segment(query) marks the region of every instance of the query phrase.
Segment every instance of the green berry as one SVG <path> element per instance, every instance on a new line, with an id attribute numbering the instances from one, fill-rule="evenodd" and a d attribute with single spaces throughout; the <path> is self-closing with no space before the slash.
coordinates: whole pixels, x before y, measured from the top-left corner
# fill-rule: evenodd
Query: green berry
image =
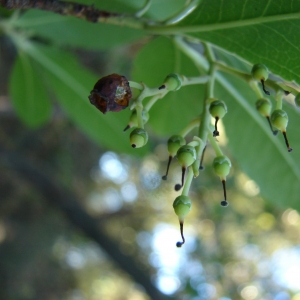
<path id="1" fill-rule="evenodd" d="M 177 158 L 180 164 L 185 168 L 193 164 L 196 159 L 196 152 L 195 148 L 189 145 L 184 145 L 179 148 L 177 152 Z"/>
<path id="2" fill-rule="evenodd" d="M 253 79 L 258 80 L 256 81 L 261 81 L 261 80 L 265 81 L 267 80 L 269 75 L 269 71 L 267 67 L 263 64 L 255 64 L 252 68 L 251 74 L 252 74 Z"/>
<path id="3" fill-rule="evenodd" d="M 299 109 L 300 107 L 300 93 L 296 95 L 295 100 L 295 104 Z"/>
<path id="4" fill-rule="evenodd" d="M 172 135 L 168 140 L 168 149 L 169 155 L 174 157 L 175 156 L 177 152 L 180 147 L 186 144 L 186 142 L 184 138 L 182 136 L 178 135 Z"/>
<path id="5" fill-rule="evenodd" d="M 231 163 L 228 157 L 222 155 L 222 156 L 216 156 L 213 162 L 213 166 L 215 173 L 222 179 L 220 180 L 225 180 L 226 176 L 229 174 L 231 166 Z"/>
<path id="6" fill-rule="evenodd" d="M 175 91 L 179 89 L 182 85 L 182 79 L 180 75 L 175 73 L 171 73 L 173 74 L 170 74 L 165 78 L 164 83 L 159 89 L 163 89 L 166 88 L 170 91 Z"/>
<path id="7" fill-rule="evenodd" d="M 271 116 L 271 121 L 273 125 L 281 131 L 286 131 L 286 128 L 288 124 L 288 117 L 287 113 L 284 110 L 278 109 L 274 111 Z"/>
<path id="8" fill-rule="evenodd" d="M 271 113 L 272 106 L 270 101 L 268 99 L 264 98 L 257 100 L 256 104 L 256 108 L 261 115 L 265 117 L 269 117 Z"/>
<path id="9" fill-rule="evenodd" d="M 224 117 L 227 112 L 227 108 L 226 104 L 222 101 L 218 100 L 215 100 L 210 104 L 209 111 L 212 116 L 212 117 L 221 119 L 222 118 Z"/>
<path id="10" fill-rule="evenodd" d="M 144 129 L 140 128 L 137 128 L 133 130 L 130 135 L 130 142 L 132 147 L 134 148 L 138 148 L 142 147 L 147 143 L 148 139 L 148 135 L 146 131 Z"/>
<path id="11" fill-rule="evenodd" d="M 191 200 L 188 196 L 182 195 L 180 195 L 174 200 L 173 205 L 174 210 L 176 214 L 179 218 L 181 220 L 183 220 L 187 214 L 188 214 L 191 209 Z"/>

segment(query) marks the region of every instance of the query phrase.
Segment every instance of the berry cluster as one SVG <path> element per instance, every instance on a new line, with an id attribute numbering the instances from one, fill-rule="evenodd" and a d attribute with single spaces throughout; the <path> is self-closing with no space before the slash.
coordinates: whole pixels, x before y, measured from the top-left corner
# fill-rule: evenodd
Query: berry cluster
<path id="1" fill-rule="evenodd" d="M 184 220 L 191 209 L 191 200 L 188 195 L 192 180 L 198 176 L 203 167 L 204 154 L 208 143 L 212 147 L 215 153 L 215 157 L 212 163 L 213 169 L 222 182 L 224 199 L 220 202 L 222 207 L 228 206 L 226 188 L 226 178 L 230 171 L 231 163 L 228 157 L 224 155 L 216 139 L 220 134 L 217 123 L 227 114 L 227 107 L 224 102 L 213 97 L 214 76 L 215 68 L 211 66 L 207 76 L 192 77 L 188 78 L 178 74 L 169 74 L 160 86 L 153 88 L 149 88 L 144 83 L 129 82 L 125 77 L 114 74 L 104 77 L 97 82 L 89 97 L 90 101 L 104 113 L 108 111 L 119 111 L 127 107 L 132 94 L 130 89 L 134 88 L 139 91 L 138 96 L 132 101 L 131 108 L 132 112 L 128 123 L 124 130 L 132 129 L 130 136 L 130 143 L 133 148 L 143 147 L 148 141 L 148 134 L 144 127 L 150 116 L 149 112 L 152 106 L 169 92 L 175 92 L 185 85 L 198 84 L 207 84 L 208 96 L 204 100 L 202 116 L 193 120 L 180 132 L 170 137 L 167 143 L 169 157 L 166 172 L 162 179 L 167 180 L 171 163 L 175 156 L 182 169 L 181 182 L 175 185 L 175 191 L 182 191 L 172 204 L 179 221 L 182 241 L 177 243 L 177 247 L 181 247 L 185 242 L 183 231 Z M 276 109 L 272 112 L 271 100 L 263 97 L 255 82 L 261 83 L 263 92 L 267 95 L 271 94 L 266 88 L 266 82 L 269 76 L 269 72 L 266 66 L 262 64 L 255 64 L 252 69 L 251 75 L 247 74 L 243 75 L 260 98 L 256 102 L 256 108 L 260 114 L 266 118 L 273 134 L 277 135 L 279 129 L 283 134 L 288 151 L 292 151 L 287 138 L 286 131 L 288 120 L 288 115 L 282 108 L 282 96 L 289 93 L 276 86 Z M 199 127 L 199 135 L 193 137 L 191 141 L 187 142 L 186 137 L 195 127 Z M 295 98 L 296 106 L 300 107 L 300 93 Z M 144 98 L 148 98 L 147 103 L 143 104 Z"/>

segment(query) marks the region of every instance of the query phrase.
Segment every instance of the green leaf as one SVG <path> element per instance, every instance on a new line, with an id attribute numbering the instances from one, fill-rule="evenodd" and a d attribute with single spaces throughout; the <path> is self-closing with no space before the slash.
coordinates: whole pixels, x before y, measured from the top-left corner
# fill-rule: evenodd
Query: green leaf
<path id="1" fill-rule="evenodd" d="M 285 79 L 290 81 L 294 80 L 300 83 L 300 41 L 298 33 L 300 24 L 300 0 L 294 0 L 287 1 L 283 0 L 271 0 L 267 1 L 253 0 L 233 0 L 229 1 L 209 0 L 202 0 L 197 8 L 187 17 L 177 24 L 167 27 L 157 28 L 155 32 L 168 34 L 173 33 L 183 33 L 210 42 L 235 54 L 246 60 L 252 64 L 257 63 L 262 63 L 266 64 L 272 73 L 279 75 Z"/>
<path id="2" fill-rule="evenodd" d="M 48 39 L 56 44 L 65 46 L 80 47 L 86 49 L 106 49 L 122 45 L 132 43 L 146 35 L 143 31 L 130 28 L 117 26 L 108 24 L 94 23 L 89 22 L 70 16 L 63 16 L 49 12 L 34 10 L 28 10 L 21 17 L 14 22 L 15 26 L 28 30 L 31 35 L 38 36 L 44 39 Z"/>
<path id="3" fill-rule="evenodd" d="M 39 69 L 35 66 L 33 61 L 24 53 L 20 53 L 15 62 L 10 79 L 10 89 L 11 101 L 18 116 L 28 127 L 37 127 L 47 122 L 51 114 L 51 104 Z"/>
<path id="4" fill-rule="evenodd" d="M 135 58 L 132 75 L 134 80 L 140 82 L 144 82 L 151 87 L 160 86 L 167 75 L 174 72 L 188 76 L 198 76 L 199 72 L 193 63 L 184 55 L 179 52 L 174 46 L 173 42 L 167 38 L 163 37 L 159 37 L 146 45 L 142 48 Z M 160 135 L 168 135 L 177 133 L 181 130 L 194 118 L 201 112 L 201 108 L 203 89 L 200 85 L 183 87 L 179 90 L 175 92 L 169 92 L 164 98 L 159 100 L 153 107 L 150 112 L 150 118 L 149 123 L 155 132 Z"/>
<path id="5" fill-rule="evenodd" d="M 98 78 L 82 67 L 70 53 L 37 45 L 31 44 L 31 46 L 26 48 L 28 52 L 44 69 L 45 75 L 59 102 L 69 117 L 85 134 L 100 145 L 115 150 L 133 154 L 134 153 L 142 154 L 147 151 L 147 147 L 137 150 L 131 148 L 129 142 L 129 134 L 122 132 L 128 121 L 130 112 L 126 110 L 116 113 L 109 113 L 105 116 L 91 104 L 88 99 L 89 94 Z"/>

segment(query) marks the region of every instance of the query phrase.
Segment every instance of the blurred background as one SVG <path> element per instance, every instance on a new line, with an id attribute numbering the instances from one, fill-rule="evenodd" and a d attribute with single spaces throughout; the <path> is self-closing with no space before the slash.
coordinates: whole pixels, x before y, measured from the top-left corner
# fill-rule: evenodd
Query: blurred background
<path id="1" fill-rule="evenodd" d="M 10 103 L 8 80 L 16 54 L 15 49 L 8 38 L 0 37 L 0 72 L 0 299 L 11 300 L 54 300 L 58 299 L 75 300 L 96 300 L 101 299 L 120 300 L 173 299 L 194 300 L 217 299 L 222 300 L 237 299 L 252 300 L 257 299 L 300 300 L 300 249 L 299 245 L 300 217 L 297 211 L 278 207 L 264 201 L 256 184 L 239 170 L 233 159 L 233 169 L 227 181 L 229 205 L 226 209 L 220 206 L 223 193 L 220 181 L 212 172 L 211 163 L 213 155 L 208 148 L 204 162 L 205 169 L 193 183 L 191 195 L 193 207 L 185 222 L 184 228 L 186 243 L 182 248 L 176 248 L 175 243 L 180 240 L 179 224 L 172 207 L 173 200 L 178 194 L 172 187 L 181 180 L 180 166 L 175 162 L 171 167 L 168 181 L 162 181 L 161 176 L 165 173 L 168 155 L 165 143 L 167 139 L 152 138 L 151 152 L 142 157 L 118 153 L 94 143 L 80 132 L 56 104 L 50 123 L 38 129 L 29 129 L 17 119 Z M 132 57 L 141 46 L 141 42 L 128 46 L 124 46 L 106 51 L 96 51 L 72 50 L 82 64 L 101 75 L 114 73 L 129 75 Z M 226 147 L 226 137 L 219 141 Z"/>

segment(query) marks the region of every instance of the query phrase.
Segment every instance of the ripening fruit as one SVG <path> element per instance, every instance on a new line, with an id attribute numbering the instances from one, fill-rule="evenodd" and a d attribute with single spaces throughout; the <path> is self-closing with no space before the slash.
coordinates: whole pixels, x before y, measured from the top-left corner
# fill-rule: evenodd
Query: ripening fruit
<path id="1" fill-rule="evenodd" d="M 159 87 L 160 90 L 165 88 L 169 90 L 170 91 L 175 91 L 179 89 L 182 85 L 182 79 L 180 75 L 175 73 L 171 73 L 173 74 L 170 74 L 165 78 L 164 83 L 163 85 Z"/>
<path id="2" fill-rule="evenodd" d="M 98 109 L 104 114 L 110 111 L 114 112 L 118 112 L 128 107 L 132 94 L 128 81 L 126 77 L 114 73 L 110 75 L 104 77 L 98 80 L 94 86 L 93 90 L 90 93 L 89 97 L 90 103 Z"/>
<path id="3" fill-rule="evenodd" d="M 191 209 L 191 200 L 188 196 L 182 195 L 180 196 L 179 196 L 174 200 L 173 205 L 174 210 L 179 219 L 181 236 L 182 238 L 182 242 L 177 242 L 175 246 L 180 247 L 185 243 L 185 239 L 183 233 L 183 229 L 184 219 Z"/>
<path id="4" fill-rule="evenodd" d="M 138 148 L 142 147 L 147 143 L 148 139 L 148 134 L 144 129 L 140 128 L 137 128 L 133 130 L 130 135 L 130 142 L 132 147 L 134 148 Z"/>
<path id="5" fill-rule="evenodd" d="M 224 117 L 227 112 L 227 108 L 226 104 L 222 101 L 218 100 L 215 100 L 210 104 L 209 111 L 213 118 L 214 116 L 215 120 L 215 129 L 213 133 L 213 136 L 219 136 L 219 132 L 217 129 L 217 125 L 218 121 Z"/>
<path id="6" fill-rule="evenodd" d="M 288 138 L 287 140 L 286 130 L 288 123 L 288 117 L 287 113 L 283 110 L 282 109 L 278 109 L 274 111 L 271 116 L 271 121 L 274 126 L 280 130 L 283 133 L 284 139 L 289 153 L 290 151 L 291 153 L 292 149 L 289 145 Z"/>

